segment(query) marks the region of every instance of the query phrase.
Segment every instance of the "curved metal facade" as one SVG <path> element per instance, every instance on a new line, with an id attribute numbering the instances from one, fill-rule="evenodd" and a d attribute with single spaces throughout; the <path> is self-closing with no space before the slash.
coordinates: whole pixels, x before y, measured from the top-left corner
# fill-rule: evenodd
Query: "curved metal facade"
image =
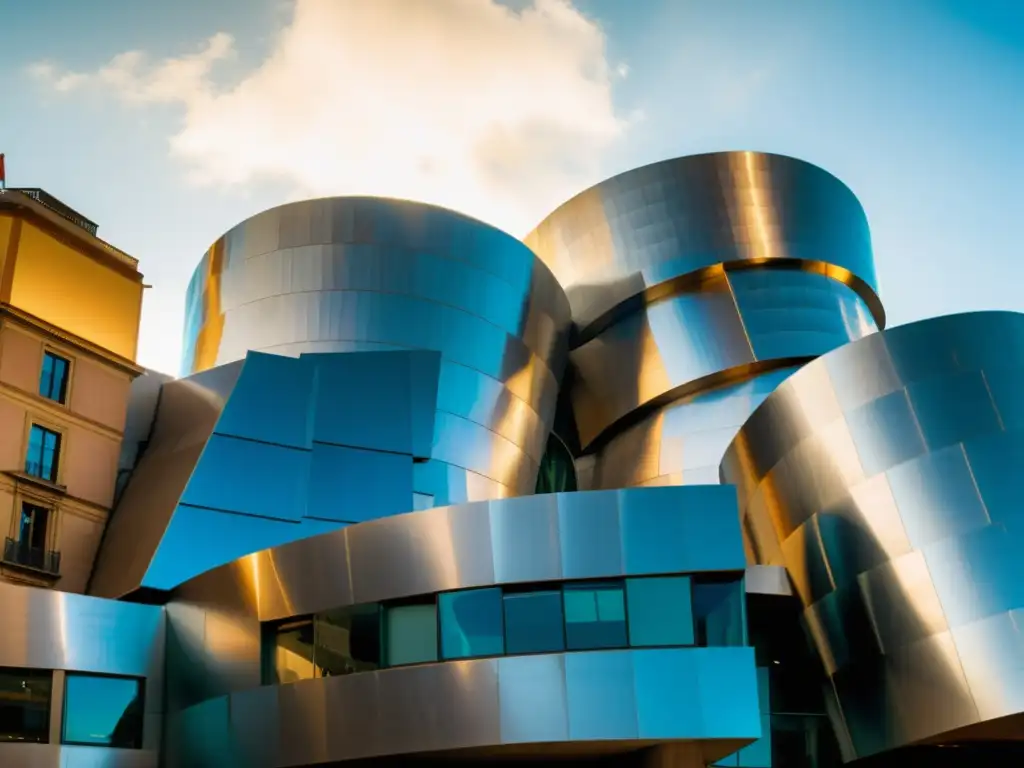
<path id="1" fill-rule="evenodd" d="M 571 397 L 580 442 L 594 466 L 590 487 L 709 481 L 721 457 L 724 436 L 748 415 L 750 388 L 781 378 L 776 374 L 875 331 L 885 320 L 877 293 L 867 220 L 856 198 L 842 183 L 818 167 L 790 158 L 746 151 L 679 158 L 629 171 L 587 190 L 551 214 L 526 240 L 565 286 L 579 331 L 570 358 L 575 372 Z M 681 413 L 700 400 L 701 434 L 678 433 L 668 424 L 689 420 Z M 638 442 L 644 445 L 637 465 L 624 465 L 619 457 L 635 452 Z M 722 401 L 733 389 L 736 402 L 716 409 L 705 407 L 708 399 Z"/>
<path id="2" fill-rule="evenodd" d="M 462 660 L 323 678 L 260 688 L 261 623 L 349 605 L 476 587 L 622 576 L 706 572 L 741 576 L 745 567 L 732 488 L 711 486 L 545 495 L 440 508 L 370 522 L 259 552 L 204 574 L 176 589 L 168 607 L 172 652 L 169 658 L 171 737 L 177 765 L 294 766 L 364 757 L 478 749 L 507 756 L 532 745 L 555 752 L 572 747 L 578 752 L 634 751 L 660 741 L 687 741 L 708 761 L 731 753 L 761 735 L 753 652 L 745 647 L 634 649 Z M 259 723 L 279 723 L 279 729 L 260 728 Z"/>
<path id="3" fill-rule="evenodd" d="M 832 719 L 848 760 L 923 741 L 1019 738 L 1024 712 L 1024 648 L 1018 626 L 1024 615 L 1024 584 L 1019 556 L 1024 536 L 1018 479 L 1024 463 L 1024 314 L 993 312 L 942 317 L 893 329 L 840 348 L 794 373 L 753 413 L 722 461 L 721 480 L 738 485 L 743 523 L 758 562 L 785 565 L 805 607 L 804 620 L 831 681 Z"/>
<path id="4" fill-rule="evenodd" d="M 448 210 L 406 201 L 352 197 L 304 201 L 268 210 L 233 228 L 213 245 L 196 270 L 187 295 L 184 370 L 193 373 L 242 359 L 250 350 L 293 356 L 310 353 L 415 349 L 441 352 L 435 442 L 449 449 L 449 454 L 417 469 L 422 493 L 434 496 L 438 504 L 530 494 L 551 425 L 565 358 L 570 315 L 564 292 L 545 265 L 519 241 L 490 226 Z M 482 448 L 498 457 L 482 466 L 477 458 Z"/>

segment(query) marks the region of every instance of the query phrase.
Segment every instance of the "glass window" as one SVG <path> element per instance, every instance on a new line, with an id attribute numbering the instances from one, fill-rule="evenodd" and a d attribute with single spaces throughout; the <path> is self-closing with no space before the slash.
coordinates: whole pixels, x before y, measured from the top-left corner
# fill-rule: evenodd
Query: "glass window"
<path id="1" fill-rule="evenodd" d="M 62 743 L 139 749 L 142 745 L 143 701 L 141 679 L 68 673 L 66 678 Z"/>
<path id="2" fill-rule="evenodd" d="M 47 543 L 47 528 L 49 512 L 48 508 L 26 502 L 22 506 L 22 511 L 19 523 L 19 542 L 24 546 L 37 550 L 45 550 Z"/>
<path id="3" fill-rule="evenodd" d="M 272 684 L 286 684 L 314 677 L 313 656 L 314 634 L 312 621 L 307 620 L 280 625 L 270 629 L 271 636 L 269 648 L 272 677 L 268 682 Z"/>
<path id="4" fill-rule="evenodd" d="M 48 742 L 52 680 L 52 671 L 9 669 L 0 668 L 0 742 L 27 742 L 44 743 Z"/>
<path id="5" fill-rule="evenodd" d="M 66 399 L 69 367 L 69 361 L 50 352 L 45 352 L 39 382 L 39 394 L 49 399 L 64 404 Z"/>
<path id="6" fill-rule="evenodd" d="M 439 602 L 442 654 L 445 659 L 500 655 L 504 653 L 504 637 L 502 595 L 500 588 L 487 588 L 444 593 L 439 596 Z"/>
<path id="7" fill-rule="evenodd" d="M 435 604 L 394 605 L 385 609 L 386 662 L 388 666 L 395 666 L 436 661 L 438 657 L 437 652 L 437 612 Z"/>
<path id="8" fill-rule="evenodd" d="M 564 651 L 565 644 L 562 596 L 560 591 L 552 591 L 509 593 L 504 594 L 503 599 L 507 654 L 523 654 Z"/>
<path id="9" fill-rule="evenodd" d="M 742 580 L 726 582 L 695 582 L 693 586 L 693 608 L 696 627 L 697 644 L 703 646 L 737 646 L 746 644 L 743 607 L 744 589 Z"/>
<path id="10" fill-rule="evenodd" d="M 580 650 L 606 648 L 621 648 L 627 646 L 625 607 L 622 585 L 617 583 L 568 585 L 564 586 L 566 641 L 568 650 Z"/>
<path id="11" fill-rule="evenodd" d="M 315 645 L 313 652 L 316 676 L 334 676 L 374 670 L 380 667 L 380 608 L 378 604 L 368 604 L 339 609 L 319 614 L 314 618 L 315 628 Z"/>
<path id="12" fill-rule="evenodd" d="M 693 645 L 695 641 L 693 615 L 691 600 L 691 581 L 688 576 L 675 577 L 629 578 L 626 583 L 626 593 L 628 609 L 629 639 L 631 646 L 678 646 Z"/>
<path id="13" fill-rule="evenodd" d="M 58 464 L 61 439 L 60 434 L 35 424 L 31 428 L 28 450 L 26 457 L 25 472 L 30 475 L 44 479 L 51 482 L 56 482 L 58 474 Z"/>

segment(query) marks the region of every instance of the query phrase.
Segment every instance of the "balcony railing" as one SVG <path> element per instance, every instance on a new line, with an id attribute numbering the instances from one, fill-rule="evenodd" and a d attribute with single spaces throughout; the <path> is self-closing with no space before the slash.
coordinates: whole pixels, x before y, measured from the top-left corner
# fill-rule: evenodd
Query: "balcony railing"
<path id="1" fill-rule="evenodd" d="M 60 571 L 60 562 L 61 556 L 59 552 L 29 546 L 27 542 L 16 541 L 8 537 L 5 541 L 3 556 L 3 563 L 20 566 L 53 575 L 58 575 Z"/>

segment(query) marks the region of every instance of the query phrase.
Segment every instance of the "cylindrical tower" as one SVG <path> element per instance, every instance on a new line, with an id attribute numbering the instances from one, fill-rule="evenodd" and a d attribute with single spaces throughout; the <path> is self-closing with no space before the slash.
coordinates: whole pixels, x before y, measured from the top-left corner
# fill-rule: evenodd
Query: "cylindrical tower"
<path id="1" fill-rule="evenodd" d="M 867 221 L 859 202 L 846 186 L 822 169 L 792 158 L 751 152 L 725 152 L 669 160 L 626 172 L 583 192 L 552 213 L 525 239 L 566 289 L 577 329 L 570 357 L 574 370 L 571 399 L 582 451 L 581 486 L 599 489 L 642 485 L 716 483 L 722 453 L 752 409 L 798 366 L 840 345 L 866 335 L 885 325 L 877 290 Z"/>
<path id="2" fill-rule="evenodd" d="M 1024 593 L 1020 553 L 1024 539 L 1019 477 L 1024 460 L 1024 401 L 1020 379 L 1024 366 L 1024 313 L 985 312 L 937 318 L 891 329 L 837 349 L 793 374 L 753 413 L 727 451 L 721 468 L 723 481 L 738 486 L 743 524 L 758 563 L 786 566 L 803 606 L 803 619 L 829 677 L 830 715 L 848 761 L 916 743 L 953 743 L 1020 738 L 1024 716 L 1024 644 L 1021 639 Z"/>
<path id="3" fill-rule="evenodd" d="M 495 228 L 452 211 L 413 202 L 375 198 L 347 197 L 305 201 L 267 210 L 234 227 L 212 246 L 193 275 L 187 299 L 183 373 L 193 373 L 243 358 L 251 350 L 295 356 L 302 353 L 418 349 L 438 350 L 442 355 L 431 461 L 416 465 L 416 492 L 436 505 L 532 493 L 551 425 L 565 359 L 570 312 L 565 295 L 548 268 L 521 242 Z"/>

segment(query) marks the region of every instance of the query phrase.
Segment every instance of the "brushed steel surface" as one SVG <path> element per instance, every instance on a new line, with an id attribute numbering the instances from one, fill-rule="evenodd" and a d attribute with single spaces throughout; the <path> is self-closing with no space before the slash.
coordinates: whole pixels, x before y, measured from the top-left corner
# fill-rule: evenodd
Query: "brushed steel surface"
<path id="1" fill-rule="evenodd" d="M 885 323 L 878 297 L 867 219 L 856 197 L 842 182 L 820 168 L 794 158 L 755 152 L 721 152 L 672 159 L 627 171 L 580 193 L 548 216 L 525 239 L 566 290 L 575 322 L 584 329 L 633 297 L 645 303 L 651 290 L 676 279 L 724 264 L 738 267 L 791 260 L 815 266 L 854 286 L 871 310 L 879 327 Z"/>
<path id="2" fill-rule="evenodd" d="M 0 743 L 0 765 L 38 768 L 156 768 L 159 759 L 164 695 L 165 616 L 163 607 L 118 602 L 92 597 L 0 582 L 0 667 L 55 670 L 51 709 L 51 734 L 56 727 L 59 736 L 64 692 L 63 681 L 65 671 L 129 676 L 145 678 L 143 749 L 135 750 L 69 746 L 57 743 L 41 744 Z"/>
<path id="3" fill-rule="evenodd" d="M 661 741 L 685 741 L 699 745 L 706 759 L 714 761 L 761 736 L 753 652 L 751 648 L 682 648 L 588 652 L 461 661 L 324 678 L 233 693 L 183 710 L 170 718 L 168 766 L 279 768 L 387 755 L 408 755 L 462 749 L 486 749 L 492 756 L 531 745 L 574 744 L 578 753 L 638 748 Z"/>
<path id="4" fill-rule="evenodd" d="M 832 718 L 847 760 L 918 742 L 951 738 L 1020 738 L 1024 715 L 1021 691 L 1024 647 L 1018 627 L 1024 612 L 1024 567 L 1021 563 L 1022 525 L 1019 477 L 1024 461 L 1024 314 L 986 312 L 943 317 L 894 328 L 839 348 L 793 374 L 752 414 L 723 458 L 721 477 L 738 486 L 744 527 L 757 563 L 785 566 L 805 607 L 804 620 L 831 681 Z"/>

